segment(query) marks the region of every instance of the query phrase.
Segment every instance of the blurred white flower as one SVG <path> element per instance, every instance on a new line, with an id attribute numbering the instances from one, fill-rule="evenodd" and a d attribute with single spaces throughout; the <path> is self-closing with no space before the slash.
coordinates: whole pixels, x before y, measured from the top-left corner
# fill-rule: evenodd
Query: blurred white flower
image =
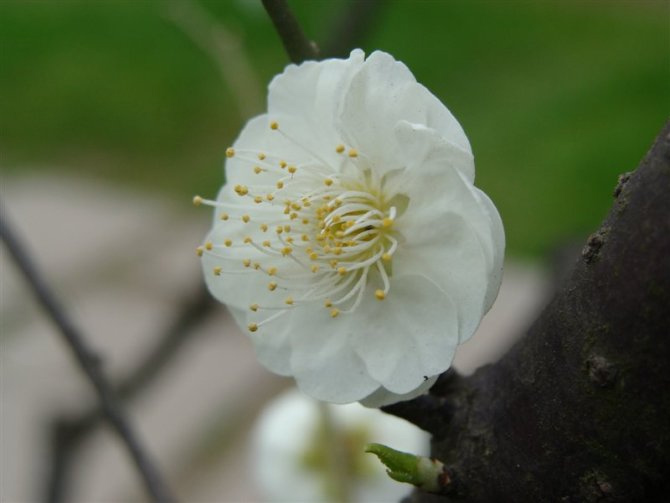
<path id="1" fill-rule="evenodd" d="M 358 404 L 338 405 L 319 404 L 294 389 L 278 397 L 264 409 L 252 431 L 251 470 L 263 502 L 313 503 L 339 501 L 362 502 L 396 502 L 409 493 L 412 488 L 394 481 L 386 475 L 384 466 L 373 456 L 364 452 L 365 445 L 370 442 L 385 442 L 402 449 L 419 454 L 428 454 L 429 435 L 408 422 Z"/>
<path id="2" fill-rule="evenodd" d="M 337 403 L 357 401 L 374 407 L 421 395 L 451 363 L 457 345 L 470 337 L 497 295 L 502 273 L 504 234 L 500 217 L 488 197 L 473 185 L 474 165 L 470 145 L 461 127 L 446 107 L 415 79 L 405 65 L 383 52 L 373 52 L 366 60 L 362 51 L 354 50 L 349 58 L 290 65 L 269 84 L 268 112 L 249 121 L 232 147 L 227 150 L 226 181 L 215 202 L 196 197 L 194 202 L 215 206 L 214 226 L 199 251 L 210 292 L 229 307 L 237 322 L 248 329 L 261 363 L 276 373 L 294 376 L 300 389 L 317 399 Z"/>

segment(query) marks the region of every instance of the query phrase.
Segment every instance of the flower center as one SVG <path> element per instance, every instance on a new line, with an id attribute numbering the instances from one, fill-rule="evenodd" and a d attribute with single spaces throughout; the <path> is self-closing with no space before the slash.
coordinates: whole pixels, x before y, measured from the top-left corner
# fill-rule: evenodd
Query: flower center
<path id="1" fill-rule="evenodd" d="M 320 157 L 299 144 L 309 155 L 310 161 L 294 165 L 273 153 L 228 148 L 226 156 L 237 160 L 235 169 L 250 169 L 259 179 L 259 184 L 235 185 L 232 191 L 247 204 L 239 204 L 233 196 L 215 201 L 193 198 L 196 205 L 204 203 L 219 208 L 221 223 L 240 221 L 249 232 L 240 236 L 239 225 L 220 243 L 207 242 L 197 249 L 199 255 L 207 254 L 222 261 L 212 270 L 215 276 L 242 273 L 267 275 L 267 288 L 275 302 L 250 304 L 251 312 L 266 313 L 266 317 L 249 324 L 249 330 L 253 331 L 300 305 L 312 304 L 326 307 L 333 319 L 343 313 L 351 313 L 360 305 L 369 282 L 374 281 L 379 285 L 374 294 L 379 301 L 384 300 L 390 292 L 390 265 L 398 244 L 395 222 L 400 213 L 396 203 L 406 196 L 385 193 L 385 182 L 370 168 L 364 155 L 341 144 L 334 147 L 343 164 L 336 170 Z M 297 145 L 274 122 L 269 126 Z M 243 256 L 243 250 L 249 250 L 249 256 Z"/>

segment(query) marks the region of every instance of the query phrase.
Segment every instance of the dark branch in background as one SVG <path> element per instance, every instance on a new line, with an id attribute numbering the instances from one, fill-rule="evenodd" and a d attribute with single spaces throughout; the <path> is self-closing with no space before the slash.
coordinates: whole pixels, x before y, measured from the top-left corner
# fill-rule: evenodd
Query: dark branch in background
<path id="1" fill-rule="evenodd" d="M 346 57 L 353 48 L 360 47 L 365 39 L 379 22 L 385 7 L 389 4 L 389 0 L 355 0 L 350 2 L 348 8 L 343 10 L 342 15 L 334 22 L 334 26 L 326 41 L 322 45 L 322 57 Z"/>
<path id="2" fill-rule="evenodd" d="M 118 395 L 122 401 L 127 402 L 131 400 L 157 380 L 185 343 L 194 341 L 196 336 L 201 333 L 194 329 L 206 320 L 217 304 L 204 286 L 200 285 L 195 296 L 191 294 L 181 304 L 181 308 L 173 321 L 161 336 L 157 338 L 157 342 L 139 362 L 131 372 L 115 386 Z M 95 430 L 103 416 L 102 412 L 97 406 L 75 417 L 67 417 L 59 416 L 51 421 L 51 443 L 52 455 L 50 472 L 46 490 L 46 502 L 55 503 L 67 501 L 67 491 L 70 468 L 79 449 L 90 434 Z"/>
<path id="3" fill-rule="evenodd" d="M 59 330 L 73 354 L 78 364 L 93 386 L 99 398 L 101 407 L 106 418 L 125 446 L 141 476 L 147 491 L 154 501 L 163 502 L 174 501 L 165 483 L 132 429 L 119 400 L 100 368 L 98 358 L 88 347 L 85 341 L 43 279 L 44 277 L 37 269 L 5 219 L 4 212 L 0 212 L 0 235 L 12 258 L 30 286 L 35 296 L 47 314 Z"/>
<path id="4" fill-rule="evenodd" d="M 319 58 L 319 50 L 316 44 L 307 38 L 289 8 L 286 0 L 261 0 L 278 33 L 286 51 L 290 59 L 293 63 L 300 63 L 306 60 L 314 60 Z"/>

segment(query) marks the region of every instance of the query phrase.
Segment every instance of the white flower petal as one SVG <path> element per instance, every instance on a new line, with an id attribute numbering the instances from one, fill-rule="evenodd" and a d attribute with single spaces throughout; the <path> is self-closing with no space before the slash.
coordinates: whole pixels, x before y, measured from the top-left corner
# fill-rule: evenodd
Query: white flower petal
<path id="1" fill-rule="evenodd" d="M 446 107 L 422 85 L 416 82 L 415 78 L 406 66 L 385 53 L 377 51 L 371 54 L 353 78 L 344 99 L 340 116 L 340 127 L 347 140 L 355 147 L 363 151 L 378 170 L 385 171 L 399 168 L 398 159 L 398 149 L 394 144 L 393 129 L 398 122 L 403 120 L 418 124 L 423 124 L 433 129 L 466 152 L 471 152 L 469 143 L 460 125 Z"/>
<path id="2" fill-rule="evenodd" d="M 480 203 L 485 209 L 489 216 L 489 225 L 490 235 L 481 229 L 482 240 L 488 243 L 490 247 L 485 247 L 488 253 L 489 259 L 489 283 L 486 294 L 484 312 L 488 312 L 496 299 L 502 281 L 505 244 L 505 235 L 501 217 L 493 203 L 485 193 L 475 187 L 475 192 L 479 198 Z M 490 236 L 490 242 L 485 240 Z"/>
<path id="3" fill-rule="evenodd" d="M 465 149 L 444 136 L 434 129 L 421 124 L 414 124 L 404 120 L 396 123 L 394 132 L 399 148 L 399 156 L 403 164 L 409 170 L 416 171 L 416 176 L 420 176 L 425 168 L 438 164 L 445 169 L 449 168 L 459 170 L 471 184 L 474 180 L 475 169 L 474 164 L 474 157 L 469 149 Z"/>
<path id="4" fill-rule="evenodd" d="M 268 111 L 270 119 L 278 122 L 280 130 L 284 131 L 308 152 L 308 159 L 321 159 L 332 168 L 339 165 L 340 157 L 334 149 L 342 140 L 335 130 L 335 117 L 344 91 L 349 85 L 350 80 L 363 63 L 364 52 L 358 49 L 353 51 L 348 59 L 329 59 L 318 62 L 308 61 L 298 65 L 290 65 L 269 84 Z"/>
<path id="5" fill-rule="evenodd" d="M 351 344 L 364 363 L 370 375 L 387 390 L 399 394 L 408 393 L 420 386 L 428 377 L 442 372 L 450 366 L 458 340 L 458 313 L 450 298 L 427 277 L 411 275 L 394 277 L 394 287 L 384 301 L 377 300 L 372 293 L 366 295 L 359 309 L 349 316 L 352 335 Z"/>
<path id="6" fill-rule="evenodd" d="M 394 258 L 394 269 L 399 274 L 404 274 L 408 271 L 431 278 L 434 283 L 453 300 L 458 314 L 459 340 L 466 340 L 474 333 L 484 313 L 484 296 L 488 286 L 487 264 L 481 245 L 474 232 L 461 215 L 454 213 L 440 213 L 430 218 L 404 226 L 403 231 L 406 241 L 399 249 Z M 409 207 L 406 213 L 410 214 Z"/>
<path id="7" fill-rule="evenodd" d="M 501 283 L 505 241 L 501 219 L 495 207 L 484 193 L 470 183 L 462 172 L 443 162 L 437 157 L 425 163 L 420 170 L 409 169 L 397 182 L 405 187 L 410 200 L 409 207 L 399 222 L 408 244 L 401 249 L 398 258 L 403 260 L 406 256 L 405 251 L 415 250 L 421 258 L 409 257 L 415 266 L 425 263 L 427 267 L 437 267 L 436 276 L 449 276 L 452 269 L 445 264 L 459 264 L 453 272 L 462 276 L 438 282 L 439 286 L 454 295 L 461 317 L 461 342 L 467 340 L 475 330 L 481 318 L 490 308 L 497 295 Z M 482 312 L 475 307 L 475 299 L 482 294 Z M 452 215 L 460 215 L 460 221 L 454 221 Z M 470 315 L 463 315 L 463 308 L 468 308 Z"/>
<path id="8" fill-rule="evenodd" d="M 267 114 L 263 114 L 248 121 L 233 146 L 235 153 L 232 157 L 226 159 L 226 183 L 231 187 L 237 184 L 252 186 L 257 185 L 268 185 L 271 189 L 278 179 L 286 173 L 277 174 L 279 161 L 283 160 L 288 163 L 296 165 L 311 161 L 311 156 L 301 147 L 288 139 L 278 131 L 270 128 L 271 121 Z M 245 199 L 238 198 L 234 200 L 236 204 L 245 203 L 252 206 L 251 198 Z M 256 165 L 267 170 L 257 174 L 253 171 Z M 258 157 L 258 153 L 268 156 L 262 162 Z M 269 168 L 275 167 L 274 171 Z"/>
<path id="9" fill-rule="evenodd" d="M 371 408 L 376 408 L 415 398 L 427 392 L 436 381 L 439 376 L 433 376 L 425 380 L 421 385 L 411 392 L 403 394 L 396 394 L 382 387 L 378 389 L 370 395 L 360 401 L 361 405 Z"/>
<path id="10" fill-rule="evenodd" d="M 402 149 L 415 153 L 417 159 L 412 162 L 412 156 L 407 156 L 407 169 L 404 177 L 398 177 L 397 184 L 405 189 L 415 207 L 410 216 L 414 218 L 442 212 L 454 212 L 464 215 L 482 240 L 488 259 L 492 266 L 500 260 L 495 255 L 501 255 L 504 250 L 504 234 L 498 212 L 484 193 L 473 185 L 468 173 L 475 168 L 470 165 L 471 161 L 459 148 L 451 148 L 449 142 L 443 142 L 429 129 L 404 122 L 398 124 L 395 131 L 397 140 Z"/>
<path id="11" fill-rule="evenodd" d="M 368 373 L 362 360 L 355 352 L 349 343 L 351 322 L 344 316 L 332 319 L 325 308 L 305 309 L 295 312 L 293 317 L 294 329 L 291 335 L 292 354 L 291 359 L 291 367 L 299 388 L 307 394 L 317 399 L 335 403 L 346 403 L 359 400 L 373 392 L 379 385 Z"/>

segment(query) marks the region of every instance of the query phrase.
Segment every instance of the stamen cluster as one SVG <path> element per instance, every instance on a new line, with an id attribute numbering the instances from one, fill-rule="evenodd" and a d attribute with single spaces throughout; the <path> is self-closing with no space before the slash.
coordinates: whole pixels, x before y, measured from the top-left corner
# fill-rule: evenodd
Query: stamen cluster
<path id="1" fill-rule="evenodd" d="M 375 299 L 384 300 L 391 290 L 387 269 L 398 246 L 393 227 L 397 212 L 384 193 L 384 183 L 370 170 L 364 168 L 366 160 L 357 150 L 338 143 L 333 149 L 342 156 L 342 163 L 351 163 L 352 170 L 336 170 L 317 156 L 314 163 L 294 164 L 279 155 L 260 151 L 227 149 L 225 156 L 243 161 L 241 165 L 255 175 L 272 175 L 274 186 L 237 184 L 233 186 L 234 194 L 243 199 L 244 205 L 194 197 L 194 205 L 206 204 L 218 208 L 220 221 L 226 222 L 238 220 L 250 227 L 241 242 L 235 242 L 234 231 L 220 243 L 207 242 L 197 248 L 198 256 L 206 254 L 221 260 L 212 270 L 214 275 L 240 272 L 225 250 L 233 248 L 259 252 L 268 260 L 252 259 L 258 252 L 241 259 L 241 264 L 248 273 L 267 275 L 267 290 L 288 293 L 283 299 L 268 305 L 250 304 L 249 309 L 254 312 L 263 311 L 274 312 L 261 321 L 248 323 L 248 329 L 253 332 L 299 305 L 320 301 L 332 318 L 355 311 L 360 304 L 370 275 L 377 274 L 383 287 L 375 290 Z M 259 207 L 253 217 L 248 213 L 240 213 L 240 208 L 246 208 L 250 200 Z M 289 138 L 279 127 L 278 121 L 271 121 L 269 128 Z"/>

